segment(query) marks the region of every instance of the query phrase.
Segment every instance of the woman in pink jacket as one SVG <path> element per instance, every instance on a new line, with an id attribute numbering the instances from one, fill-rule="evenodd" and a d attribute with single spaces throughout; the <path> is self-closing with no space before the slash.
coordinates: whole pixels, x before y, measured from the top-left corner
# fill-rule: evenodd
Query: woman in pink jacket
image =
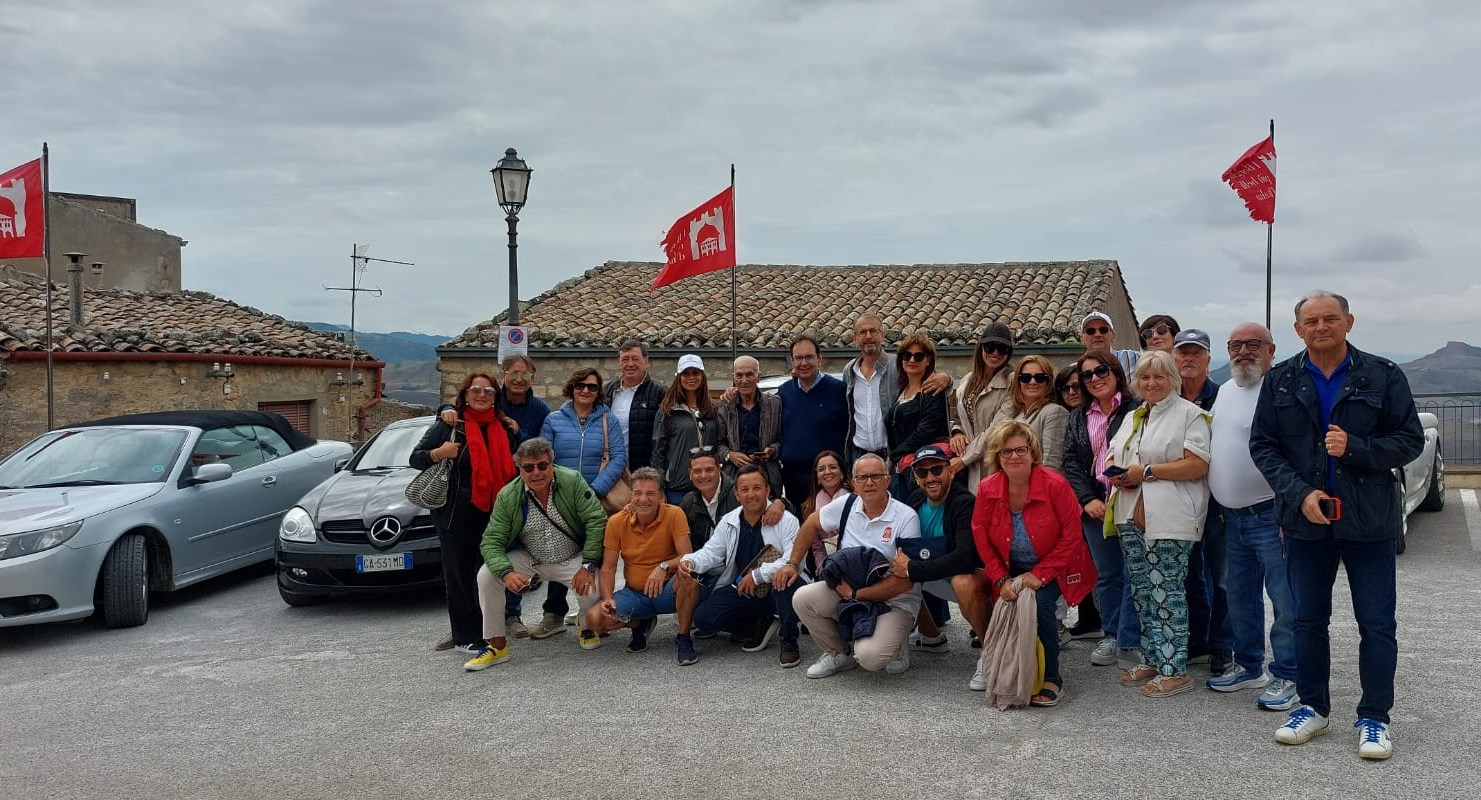
<path id="1" fill-rule="evenodd" d="M 990 434 L 984 461 L 994 471 L 980 482 L 972 523 L 973 534 L 984 568 L 981 574 L 981 589 L 1010 602 L 1017 601 L 1012 579 L 1019 578 L 1023 587 L 1035 589 L 1038 635 L 1044 650 L 1045 671 L 1043 688 L 1029 700 L 1033 706 L 1055 706 L 1065 693 L 1059 669 L 1059 645 L 1055 611 L 1061 593 L 1069 605 L 1079 604 L 1094 586 L 1096 573 L 1081 531 L 1081 507 L 1064 476 L 1043 466 L 1042 447 L 1032 427 L 1020 420 L 1000 423 Z"/>

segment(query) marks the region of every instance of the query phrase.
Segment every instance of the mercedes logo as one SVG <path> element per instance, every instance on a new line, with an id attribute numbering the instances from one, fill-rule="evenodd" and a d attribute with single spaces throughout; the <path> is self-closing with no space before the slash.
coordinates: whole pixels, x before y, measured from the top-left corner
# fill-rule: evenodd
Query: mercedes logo
<path id="1" fill-rule="evenodd" d="M 402 531 L 401 523 L 396 517 L 386 516 L 376 519 L 368 530 L 368 536 L 372 543 L 381 547 L 390 547 L 400 538 Z"/>

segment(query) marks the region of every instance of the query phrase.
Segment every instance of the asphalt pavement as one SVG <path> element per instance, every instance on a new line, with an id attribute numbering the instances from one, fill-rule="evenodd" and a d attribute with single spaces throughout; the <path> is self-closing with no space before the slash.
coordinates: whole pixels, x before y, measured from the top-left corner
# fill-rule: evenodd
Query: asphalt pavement
<path id="1" fill-rule="evenodd" d="M 1224 695 L 1205 690 L 1156 701 L 1119 686 L 1114 668 L 1088 665 L 1089 642 L 1073 642 L 1063 654 L 1069 696 L 1058 708 L 997 711 L 965 688 L 976 656 L 959 617 L 948 626 L 951 653 L 914 656 L 910 672 L 896 677 L 852 671 L 819 681 L 777 666 L 777 647 L 750 655 L 722 638 L 698 642 L 701 662 L 685 668 L 674 664 L 672 619 L 659 625 L 648 653 L 628 654 L 621 632 L 596 651 L 579 651 L 573 630 L 541 642 L 515 640 L 513 659 L 482 673 L 464 673 L 461 655 L 430 649 L 447 625 L 439 593 L 344 600 L 313 608 L 290 609 L 278 599 L 269 566 L 159 597 L 146 626 L 113 631 L 93 622 L 0 630 L 0 798 L 96 798 L 847 797 L 1213 798 L 1232 797 L 1460 797 L 1481 783 L 1481 748 L 1470 737 L 1473 710 L 1481 706 L 1481 637 L 1469 614 L 1481 606 L 1481 518 L 1473 490 L 1450 490 L 1445 511 L 1412 517 L 1408 551 L 1399 558 L 1399 666 L 1392 760 L 1370 764 L 1356 756 L 1357 637 L 1349 606 L 1339 596 L 1334 617 L 1332 734 L 1301 747 L 1281 746 L 1271 736 L 1285 716 L 1255 708 L 1256 690 Z M 804 636 L 803 667 L 818 654 Z M 529 623 L 538 620 L 538 603 L 527 603 Z"/>

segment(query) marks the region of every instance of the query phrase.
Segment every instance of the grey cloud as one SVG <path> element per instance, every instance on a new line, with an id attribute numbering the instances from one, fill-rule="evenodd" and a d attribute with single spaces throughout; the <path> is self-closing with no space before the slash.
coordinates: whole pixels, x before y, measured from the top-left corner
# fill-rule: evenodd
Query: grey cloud
<path id="1" fill-rule="evenodd" d="M 1340 245 L 1332 252 L 1331 259 L 1336 262 L 1352 262 L 1372 264 L 1385 264 L 1408 261 L 1420 256 L 1426 255 L 1426 251 L 1414 231 L 1402 234 L 1376 232 L 1364 234 Z"/>

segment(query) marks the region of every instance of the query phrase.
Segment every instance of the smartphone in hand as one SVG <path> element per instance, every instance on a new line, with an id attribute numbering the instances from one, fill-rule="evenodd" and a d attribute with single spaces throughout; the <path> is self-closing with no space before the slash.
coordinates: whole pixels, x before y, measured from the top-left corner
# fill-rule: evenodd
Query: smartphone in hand
<path id="1" fill-rule="evenodd" d="M 1127 473 L 1128 469 L 1117 465 L 1110 465 L 1103 471 L 1103 475 L 1109 478 L 1113 478 Z"/>
<path id="2" fill-rule="evenodd" d="M 1341 519 L 1341 502 L 1339 498 L 1331 497 L 1327 497 L 1318 499 L 1320 513 L 1330 521 L 1337 521 Z"/>

